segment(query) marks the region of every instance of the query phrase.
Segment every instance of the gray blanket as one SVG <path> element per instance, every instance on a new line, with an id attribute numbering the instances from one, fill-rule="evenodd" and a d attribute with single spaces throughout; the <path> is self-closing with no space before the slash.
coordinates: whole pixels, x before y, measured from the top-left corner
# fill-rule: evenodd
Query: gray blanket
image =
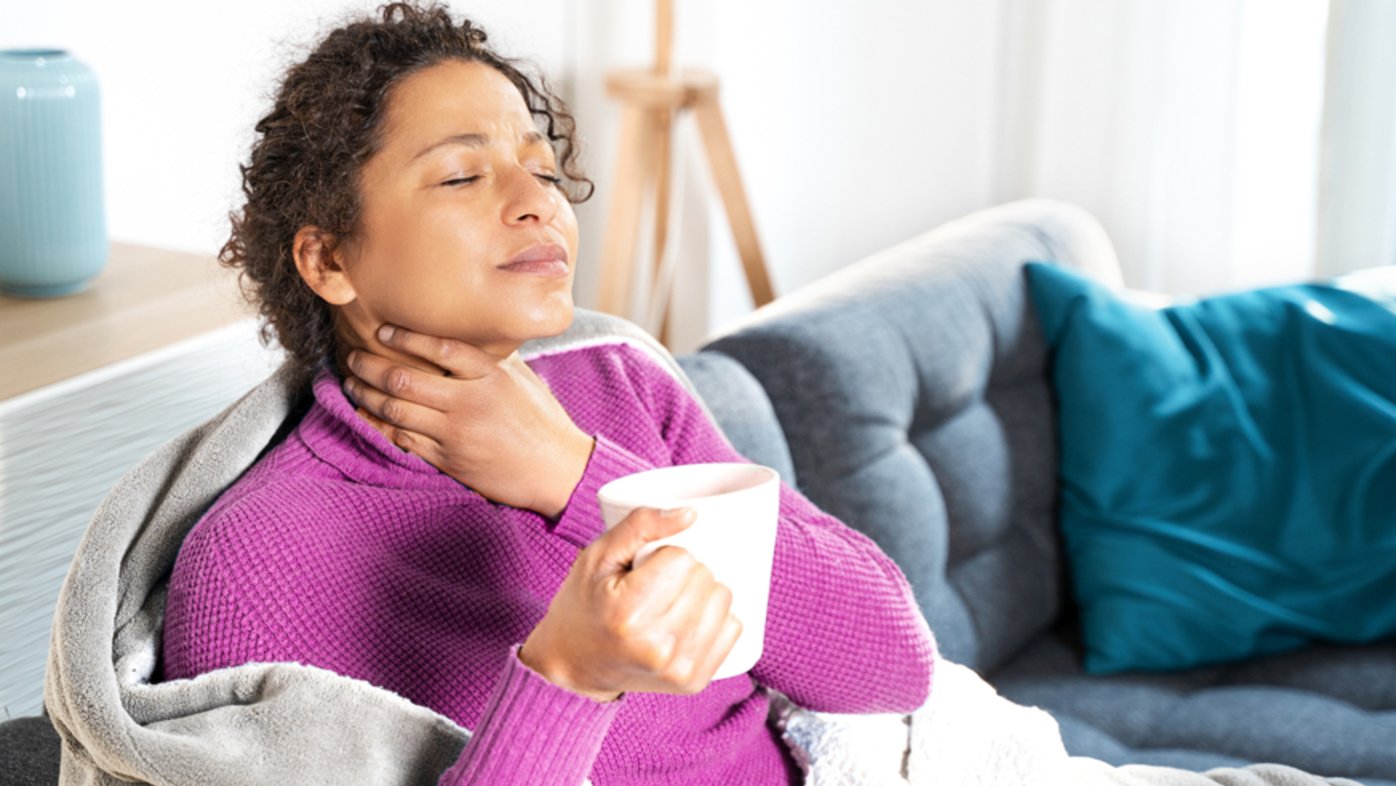
<path id="1" fill-rule="evenodd" d="M 321 669 L 288 663 L 250 664 L 205 674 L 191 680 L 152 683 L 160 645 L 168 578 L 184 536 L 219 494 L 256 461 L 308 388 L 309 380 L 285 367 L 204 425 L 168 443 L 126 475 L 102 502 L 79 546 L 57 603 L 45 683 L 45 704 L 63 741 L 62 785 L 136 783 L 218 786 L 259 786 L 290 783 L 431 784 L 456 759 L 470 733 L 443 716 L 375 686 Z M 596 342 L 623 340 L 646 351 L 687 384 L 674 359 L 654 339 L 629 322 L 580 309 L 572 327 L 560 337 L 528 343 L 522 351 L 526 358 Z"/>
<path id="2" fill-rule="evenodd" d="M 61 785 L 113 786 L 128 782 L 188 786 L 264 786 L 268 784 L 434 784 L 459 754 L 470 733 L 439 714 L 372 685 L 317 668 L 288 663 L 254 663 L 207 673 L 194 679 L 152 683 L 159 651 L 168 577 L 186 533 L 218 495 L 256 461 L 307 392 L 309 380 L 284 367 L 214 419 L 164 446 L 124 477 L 102 503 L 79 546 L 58 601 L 45 683 L 45 703 L 63 742 Z M 811 784 L 908 783 L 1051 783 L 1058 777 L 1047 772 L 1066 760 L 1055 725 L 1001 700 L 966 671 L 944 664 L 928 706 L 908 717 L 821 715 L 777 702 L 775 719 Z M 561 336 L 525 346 L 528 358 L 593 342 L 623 340 L 644 350 L 688 385 L 673 358 L 649 336 L 626 321 L 580 310 L 572 328 Z M 1070 782 L 1194 785 L 1200 776 L 1172 771 L 1128 773 L 1076 759 Z M 1259 770 L 1254 781 L 1203 778 L 1203 783 L 1311 784 L 1323 781 L 1289 771 L 1274 779 Z M 1014 717 L 1026 718 L 1019 737 L 1004 733 Z"/>

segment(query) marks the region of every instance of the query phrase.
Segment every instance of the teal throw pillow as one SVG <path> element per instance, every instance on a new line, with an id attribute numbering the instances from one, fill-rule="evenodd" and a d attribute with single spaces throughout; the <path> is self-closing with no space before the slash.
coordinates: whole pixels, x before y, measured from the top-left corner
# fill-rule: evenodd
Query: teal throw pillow
<path id="1" fill-rule="evenodd" d="M 1212 297 L 1160 308 L 1146 307 L 1075 273 L 1043 263 L 1027 265 L 1028 288 L 1052 352 L 1052 376 L 1059 413 L 1061 498 L 1060 517 L 1074 592 L 1081 613 L 1088 671 L 1171 670 L 1288 651 L 1312 642 L 1361 643 L 1396 635 L 1396 267 L 1324 284 L 1281 286 Z"/>

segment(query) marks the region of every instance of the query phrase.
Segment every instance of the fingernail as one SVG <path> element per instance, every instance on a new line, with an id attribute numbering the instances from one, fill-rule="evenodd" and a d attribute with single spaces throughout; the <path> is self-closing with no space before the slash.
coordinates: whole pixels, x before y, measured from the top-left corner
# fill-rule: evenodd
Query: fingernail
<path id="1" fill-rule="evenodd" d="M 378 337 L 380 341 L 385 342 L 391 341 L 396 331 L 396 328 L 390 325 L 385 324 L 378 329 Z"/>
<path id="2" fill-rule="evenodd" d="M 682 507 L 663 510 L 661 515 L 667 518 L 677 517 L 686 523 L 690 523 L 695 519 L 697 514 L 696 510 L 690 507 Z"/>
<path id="3" fill-rule="evenodd" d="M 359 353 L 356 351 L 350 351 L 346 357 L 346 364 L 352 368 L 356 365 L 359 359 Z"/>
<path id="4" fill-rule="evenodd" d="M 345 392 L 346 396 L 353 400 L 354 398 L 353 384 L 352 380 L 346 379 L 342 386 L 343 391 Z"/>

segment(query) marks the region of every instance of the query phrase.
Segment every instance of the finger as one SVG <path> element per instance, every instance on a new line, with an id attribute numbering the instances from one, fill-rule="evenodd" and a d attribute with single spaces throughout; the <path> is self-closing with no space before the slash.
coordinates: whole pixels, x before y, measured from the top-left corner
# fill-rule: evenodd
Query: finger
<path id="1" fill-rule="evenodd" d="M 386 437 L 391 442 L 402 450 L 412 452 L 437 467 L 441 467 L 441 445 L 430 437 L 393 426 L 377 417 L 360 406 L 356 411 L 358 415 Z"/>
<path id="2" fill-rule="evenodd" d="M 355 411 L 357 415 L 383 434 L 391 440 L 394 427 L 375 416 L 360 406 Z"/>
<path id="3" fill-rule="evenodd" d="M 722 623 L 722 627 L 709 649 L 707 654 L 707 658 L 702 667 L 702 673 L 706 679 L 710 681 L 732 650 L 741 634 L 743 626 L 739 619 L 728 611 Z"/>
<path id="4" fill-rule="evenodd" d="M 451 383 L 443 377 L 402 365 L 370 351 L 357 350 L 349 353 L 347 363 L 349 370 L 361 380 L 391 396 L 410 401 L 440 411 L 447 410 L 452 399 Z"/>
<path id="5" fill-rule="evenodd" d="M 399 326 L 384 324 L 379 328 L 377 335 L 379 342 L 394 349 L 426 360 L 445 370 L 453 377 L 476 379 L 487 376 L 497 370 L 498 360 L 473 345 L 454 339 L 418 333 Z"/>
<path id="6" fill-rule="evenodd" d="M 703 608 L 701 621 L 687 645 L 694 648 L 698 654 L 696 659 L 693 677 L 705 683 L 709 681 L 729 652 L 741 630 L 740 622 L 731 613 L 731 593 L 725 585 L 715 584 Z"/>
<path id="7" fill-rule="evenodd" d="M 693 585 L 695 573 L 707 572 L 707 568 L 702 566 L 685 550 L 679 547 L 665 546 L 655 552 L 644 564 L 641 569 L 633 570 L 623 577 L 623 587 L 633 595 L 631 617 L 636 620 L 657 620 L 672 616 L 676 606 L 682 602 L 684 594 L 690 592 Z"/>
<path id="8" fill-rule="evenodd" d="M 384 435 L 384 437 L 395 444 L 398 436 L 399 429 L 375 416 L 362 407 L 357 407 L 355 411 L 358 416 L 377 430 Z"/>
<path id="9" fill-rule="evenodd" d="M 443 465 L 441 444 L 427 435 L 400 428 L 395 428 L 392 433 L 390 440 L 398 447 L 404 450 L 415 454 L 434 466 L 444 471 Z"/>
<path id="10" fill-rule="evenodd" d="M 696 520 L 696 511 L 691 508 L 681 508 L 665 511 L 652 508 L 636 508 L 614 527 L 602 535 L 593 545 L 597 547 L 601 567 L 612 572 L 621 572 L 631 569 L 636 553 L 648 543 L 683 531 Z"/>
<path id="11" fill-rule="evenodd" d="M 677 598 L 668 613 L 655 622 L 659 629 L 669 631 L 676 637 L 673 654 L 664 671 L 665 678 L 682 691 L 697 691 L 705 687 L 712 674 L 708 668 L 710 651 L 722 628 L 730 607 L 730 592 L 712 579 L 711 573 L 701 566 L 691 574 L 689 585 Z"/>
<path id="12" fill-rule="evenodd" d="M 397 428 L 429 435 L 442 433 L 445 422 L 445 415 L 439 411 L 414 402 L 391 396 L 356 376 L 346 376 L 344 386 L 345 392 L 353 402 L 386 423 Z"/>
<path id="13" fill-rule="evenodd" d="M 699 640 L 715 633 L 730 604 L 730 591 L 724 586 L 717 583 L 709 569 L 700 563 L 693 561 L 687 573 L 685 586 L 675 596 L 672 604 L 661 618 L 663 624 L 680 633 L 683 641 Z M 722 611 L 711 619 L 707 619 L 709 606 L 715 603 L 723 605 Z M 711 629 L 703 629 L 704 622 L 709 625 Z"/>

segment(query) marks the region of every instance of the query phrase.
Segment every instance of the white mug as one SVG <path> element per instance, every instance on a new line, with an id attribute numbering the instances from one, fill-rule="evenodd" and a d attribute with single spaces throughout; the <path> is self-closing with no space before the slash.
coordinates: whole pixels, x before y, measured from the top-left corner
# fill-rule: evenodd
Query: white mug
<path id="1" fill-rule="evenodd" d="M 648 543 L 636 554 L 636 564 L 663 545 L 680 546 L 711 570 L 716 580 L 728 587 L 732 594 L 731 612 L 742 624 L 742 633 L 713 677 L 718 680 L 748 672 L 761 657 L 779 508 L 779 473 L 768 467 L 744 463 L 711 463 L 666 467 L 625 476 L 605 484 L 597 493 L 603 517 L 608 531 L 638 507 L 665 509 L 685 507 L 694 508 L 698 517 L 685 531 Z"/>

